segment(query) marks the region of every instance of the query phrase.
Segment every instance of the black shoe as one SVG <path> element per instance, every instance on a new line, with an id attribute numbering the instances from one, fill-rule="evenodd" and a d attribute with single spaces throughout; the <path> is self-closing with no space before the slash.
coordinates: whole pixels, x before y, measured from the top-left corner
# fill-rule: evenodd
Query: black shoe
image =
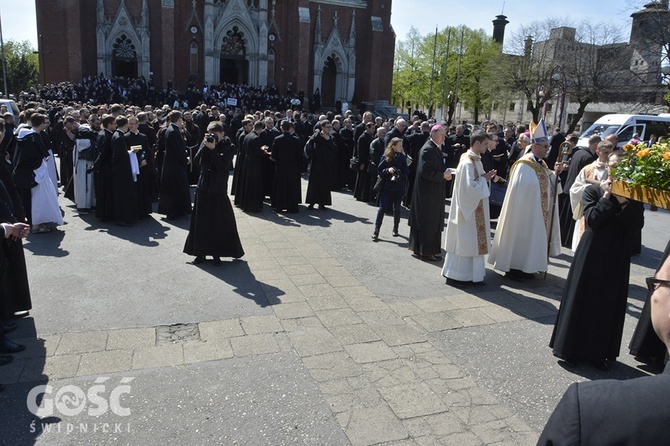
<path id="1" fill-rule="evenodd" d="M 213 261 L 214 266 L 220 266 L 222 265 L 222 261 L 221 261 L 220 257 L 215 257 L 214 256 Z"/>
<path id="2" fill-rule="evenodd" d="M 392 232 L 392 234 L 394 237 L 398 237 L 399 235 L 398 229 L 396 228 L 394 228 Z"/>
<path id="3" fill-rule="evenodd" d="M 462 289 L 467 287 L 472 284 L 472 282 L 462 281 L 449 278 L 446 278 L 446 284 L 456 288 Z"/>
<path id="4" fill-rule="evenodd" d="M 524 282 L 526 278 L 524 277 L 523 273 L 517 270 L 511 270 L 505 274 L 505 277 L 517 282 Z"/>
<path id="5" fill-rule="evenodd" d="M 204 262 L 205 260 L 205 256 L 196 256 L 194 260 L 193 259 L 192 264 L 200 264 Z"/>
<path id="6" fill-rule="evenodd" d="M 314 209 L 314 204 L 309 204 L 308 207 L 308 209 Z"/>
<path id="7" fill-rule="evenodd" d="M 377 242 L 379 238 L 379 230 L 375 230 L 372 236 L 372 240 L 375 242 Z"/>
<path id="8" fill-rule="evenodd" d="M 0 353 L 9 354 L 18 353 L 26 349 L 24 345 L 17 344 L 7 339 L 0 340 Z"/>
<path id="9" fill-rule="evenodd" d="M 0 331 L 1 329 L 4 333 L 8 333 L 16 329 L 17 328 L 17 324 L 15 323 L 3 323 L 5 324 L 0 324 Z"/>
<path id="10" fill-rule="evenodd" d="M 23 311 L 18 311 L 13 314 L 13 318 L 16 319 L 24 318 L 30 314 L 28 310 L 21 310 Z"/>
<path id="11" fill-rule="evenodd" d="M 423 260 L 433 262 L 437 262 L 442 260 L 442 256 L 438 255 L 430 255 L 432 256 L 428 256 L 422 257 Z"/>
<path id="12" fill-rule="evenodd" d="M 3 355 L 1 356 L 0 357 L 0 366 L 8 364 L 13 361 L 13 357 L 8 355 Z"/>

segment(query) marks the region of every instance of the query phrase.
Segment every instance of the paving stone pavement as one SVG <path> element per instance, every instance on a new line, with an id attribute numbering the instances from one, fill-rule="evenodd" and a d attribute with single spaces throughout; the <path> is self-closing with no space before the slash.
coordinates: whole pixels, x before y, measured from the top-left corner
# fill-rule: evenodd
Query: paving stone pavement
<path id="1" fill-rule="evenodd" d="M 180 249 L 186 234 L 187 221 L 173 225 L 155 217 L 132 228 L 104 227 L 91 218 L 83 220 L 64 202 L 67 224 L 57 234 L 31 235 L 25 245 L 35 308 L 29 318 L 22 320 L 13 340 L 28 346 L 11 364 L 0 368 L 0 383 L 6 384 L 0 403 L 24 406 L 30 386 L 44 383 L 65 385 L 108 376 L 149 376 L 158 383 L 162 374 L 189 372 L 184 389 L 199 385 L 199 369 L 207 383 L 214 368 L 230 372 L 237 364 L 253 365 L 276 387 L 262 392 L 282 394 L 285 377 L 274 383 L 271 371 L 276 361 L 305 375 L 299 386 L 314 389 L 307 397 L 315 411 L 304 411 L 301 422 L 318 412 L 325 426 L 339 426 L 342 435 L 322 427 L 300 437 L 276 428 L 271 439 L 256 435 L 263 423 L 247 422 L 217 438 L 236 439 L 241 444 L 534 445 L 542 425 L 568 383 L 589 376 L 568 374 L 554 363 L 547 345 L 546 331 L 553 321 L 570 259 L 569 253 L 552 263 L 548 281 L 538 279 L 518 289 L 490 270 L 485 287 L 468 292 L 445 286 L 437 265 L 417 262 L 402 247 L 406 239 L 376 244 L 369 243 L 370 222 L 376 210 L 353 200 L 349 194 L 335 193 L 333 209 L 303 212 L 294 220 L 270 212 L 248 215 L 235 210 L 245 252 L 244 261 L 225 262 L 222 268 L 189 266 Z M 505 339 L 511 326 L 516 334 L 542 327 L 542 334 L 531 341 L 547 367 L 519 386 L 537 387 L 548 376 L 553 385 L 551 395 L 542 401 L 539 419 L 528 415 L 510 390 L 500 394 L 498 384 L 508 376 L 487 374 L 490 357 L 503 350 L 518 360 L 524 356 L 523 335 L 517 340 L 518 351 Z M 10 430 L 15 444 L 106 443 L 107 434 L 83 432 L 67 437 L 54 433 L 28 434 L 25 424 L 36 419 L 22 407 L 13 407 L 24 414 Z M 195 426 L 195 412 L 183 412 L 185 427 L 157 417 L 158 428 L 169 433 L 165 443 L 209 444 L 215 434 Z M 641 309 L 640 290 L 665 241 L 657 241 L 632 272 L 634 306 Z M 180 403 L 190 398 L 176 389 L 155 388 L 132 398 L 161 404 L 157 394 L 175 392 L 169 401 Z M 669 218 L 663 210 L 648 217 L 649 231 L 660 231 Z M 136 423 L 135 435 L 148 433 L 136 408 L 127 423 Z M 469 341 L 488 336 L 493 352 Z M 133 445 L 132 434 L 120 432 L 115 441 Z M 95 272 L 92 278 L 81 271 L 87 267 Z M 247 388 L 252 406 L 255 388 Z M 627 320 L 627 334 L 634 320 Z"/>

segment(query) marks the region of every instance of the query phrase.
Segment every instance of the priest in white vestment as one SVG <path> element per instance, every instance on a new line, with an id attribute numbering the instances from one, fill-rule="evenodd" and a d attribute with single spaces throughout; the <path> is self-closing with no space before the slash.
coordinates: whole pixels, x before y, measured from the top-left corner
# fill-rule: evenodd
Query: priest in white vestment
<path id="1" fill-rule="evenodd" d="M 614 148 L 612 143 L 606 140 L 599 142 L 596 151 L 598 159 L 584 167 L 579 173 L 569 191 L 571 205 L 573 212 L 573 218 L 576 222 L 573 233 L 571 248 L 573 252 L 576 251 L 579 241 L 586 228 L 586 223 L 583 214 L 582 199 L 585 188 L 590 184 L 599 184 L 608 178 L 608 172 L 607 167 L 609 155 L 613 152 Z"/>
<path id="2" fill-rule="evenodd" d="M 444 246 L 446 253 L 442 274 L 447 280 L 447 284 L 457 287 L 464 287 L 471 283 L 483 282 L 485 275 L 485 257 L 489 250 L 490 242 L 490 222 L 488 198 L 490 194 L 489 182 L 496 174 L 495 169 L 485 173 L 480 156 L 487 151 L 487 143 L 492 139 L 488 133 L 479 130 L 472 133 L 470 140 L 470 149 L 461 156 L 456 172 Z"/>
<path id="3" fill-rule="evenodd" d="M 507 192 L 492 245 L 489 261 L 495 269 L 506 272 L 506 277 L 516 281 L 521 281 L 534 277 L 537 272 L 545 272 L 548 268 L 548 255 L 557 256 L 561 254 L 561 247 L 557 200 L 554 188 L 556 176 L 565 169 L 562 163 L 556 165 L 555 172 L 549 169 L 543 159 L 548 155 L 549 143 L 544 119 L 536 127 L 531 123 L 532 146 L 530 152 L 520 158 L 512 167 Z M 562 191 L 558 183 L 558 192 Z"/>

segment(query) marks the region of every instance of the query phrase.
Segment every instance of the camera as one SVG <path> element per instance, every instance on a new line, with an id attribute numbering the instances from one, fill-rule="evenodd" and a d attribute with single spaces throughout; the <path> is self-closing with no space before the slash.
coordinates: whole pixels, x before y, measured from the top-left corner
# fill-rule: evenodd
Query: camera
<path id="1" fill-rule="evenodd" d="M 205 140 L 210 143 L 212 143 L 216 142 L 216 136 L 213 134 L 206 134 L 205 136 Z"/>
<path id="2" fill-rule="evenodd" d="M 393 181 L 398 181 L 400 178 L 400 172 L 396 170 L 394 174 L 392 176 L 390 180 Z"/>

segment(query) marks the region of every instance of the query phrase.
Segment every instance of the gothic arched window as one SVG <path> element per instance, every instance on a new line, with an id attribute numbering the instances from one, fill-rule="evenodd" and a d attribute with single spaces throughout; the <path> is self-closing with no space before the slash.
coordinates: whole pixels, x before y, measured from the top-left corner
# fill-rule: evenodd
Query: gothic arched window
<path id="1" fill-rule="evenodd" d="M 134 45 L 130 39 L 123 33 L 119 38 L 118 37 L 113 45 L 113 54 L 115 58 L 124 59 L 128 60 L 136 58 L 136 49 Z"/>
<path id="2" fill-rule="evenodd" d="M 239 56 L 245 56 L 246 46 L 244 38 L 244 34 L 240 31 L 237 26 L 235 26 L 226 33 L 226 37 L 223 38 L 221 50 L 222 54 L 226 55 Z"/>

